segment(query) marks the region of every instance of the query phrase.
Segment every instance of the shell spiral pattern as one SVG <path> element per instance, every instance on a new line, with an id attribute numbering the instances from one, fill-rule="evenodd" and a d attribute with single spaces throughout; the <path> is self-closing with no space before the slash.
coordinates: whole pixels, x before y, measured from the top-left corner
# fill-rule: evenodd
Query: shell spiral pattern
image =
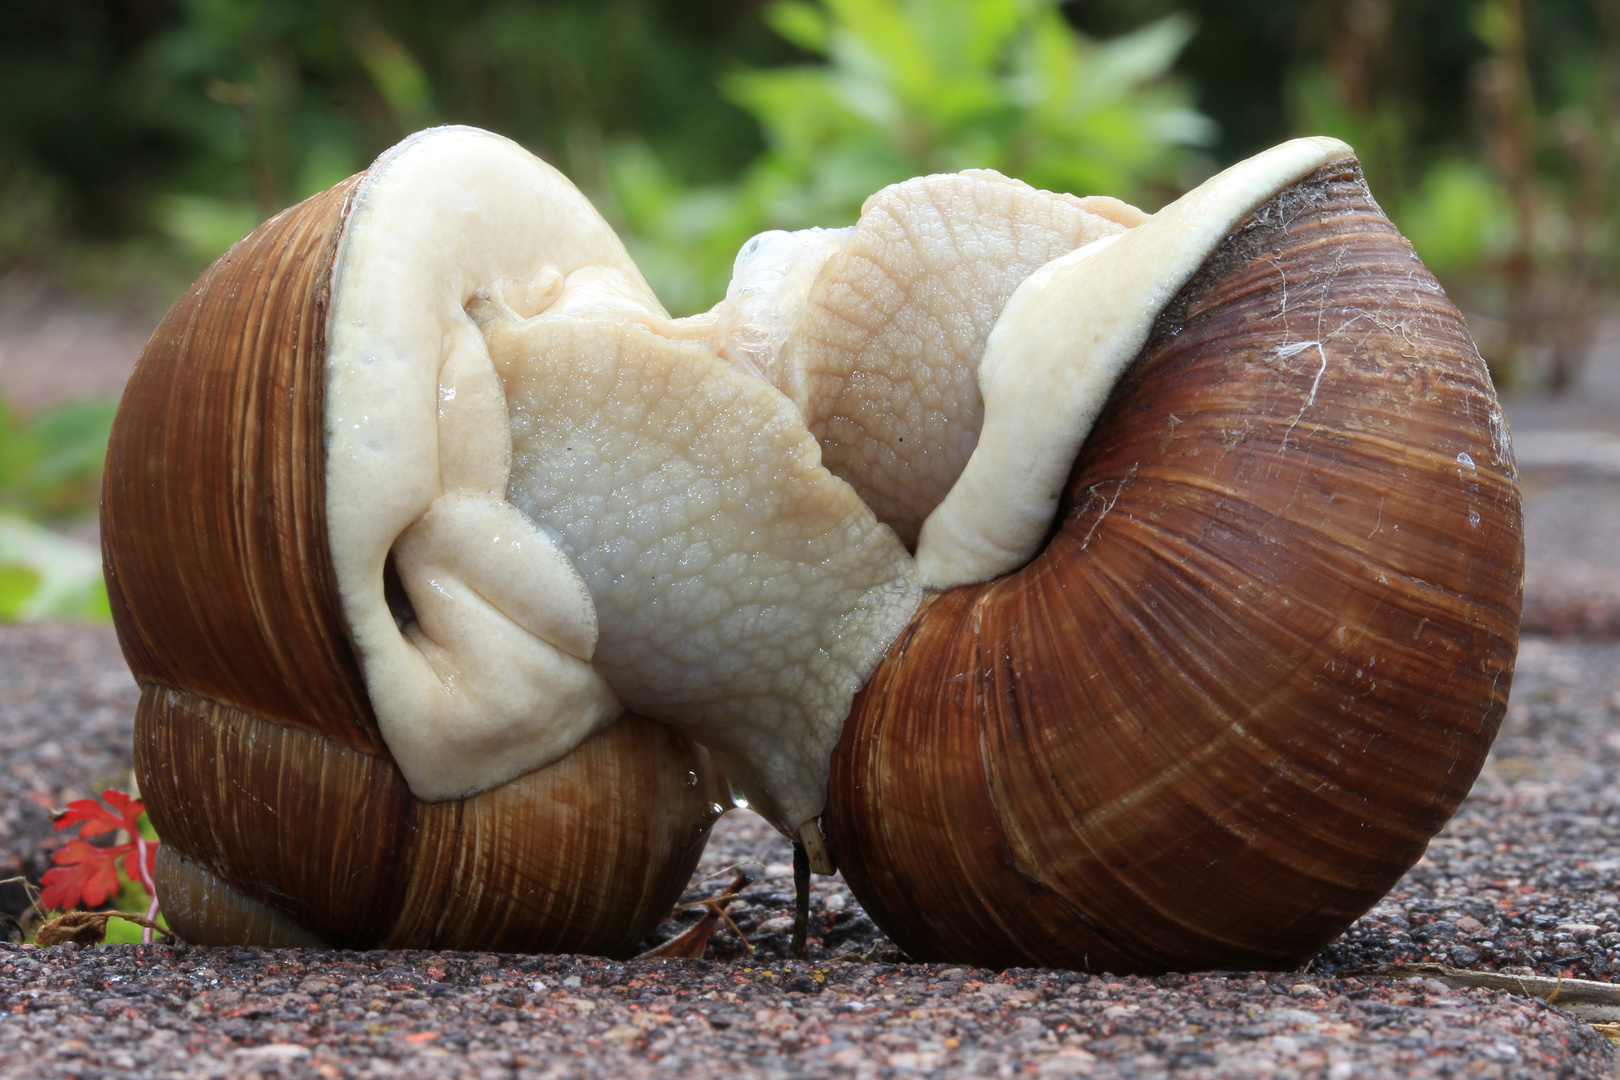
<path id="1" fill-rule="evenodd" d="M 1505 709 L 1517 643 L 1523 558 L 1517 478 L 1503 418 L 1484 366 L 1455 308 L 1372 200 L 1353 161 L 1339 161 L 1279 194 L 1238 228 L 1161 315 L 1143 353 L 1117 388 L 1075 465 L 1055 535 L 1033 563 L 1008 577 L 929 598 L 859 696 L 835 757 L 826 827 L 839 864 L 868 913 L 909 953 L 921 959 L 1125 972 L 1298 966 L 1386 893 L 1455 810 L 1476 777 Z"/>

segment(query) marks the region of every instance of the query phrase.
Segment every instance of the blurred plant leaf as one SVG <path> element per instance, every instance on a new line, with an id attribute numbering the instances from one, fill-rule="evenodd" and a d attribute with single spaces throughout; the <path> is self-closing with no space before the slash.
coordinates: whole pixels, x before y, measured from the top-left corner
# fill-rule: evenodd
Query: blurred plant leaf
<path id="1" fill-rule="evenodd" d="M 723 92 L 758 119 L 768 148 L 736 183 L 719 192 L 689 193 L 648 165 L 646 144 L 624 143 L 614 148 L 610 173 L 637 255 L 672 310 L 683 314 L 711 304 L 722 294 L 735 253 L 747 237 L 769 228 L 837 227 L 854 221 L 865 198 L 881 187 L 921 174 L 988 167 L 1053 190 L 1111 194 L 1138 201 L 1171 195 L 1187 184 L 1188 148 L 1208 143 L 1215 132 L 1168 70 L 1193 33 L 1192 20 L 1175 14 L 1113 39 L 1097 42 L 1073 32 L 1051 0 L 790 0 L 767 7 L 766 21 L 793 44 L 827 58 L 824 64 L 734 72 L 720 81 Z"/>
<path id="2" fill-rule="evenodd" d="M 33 422 L 33 435 L 40 450 L 34 465 L 35 482 L 47 489 L 98 478 L 102 468 L 117 403 L 111 398 L 70 402 L 44 412 Z"/>
<path id="3" fill-rule="evenodd" d="M 432 102 L 432 87 L 424 71 L 402 42 L 373 18 L 361 18 L 353 29 L 351 35 L 356 53 L 395 116 L 401 129 L 408 132 L 431 125 L 435 120 Z"/>
<path id="4" fill-rule="evenodd" d="M 0 621 L 61 618 L 105 621 L 111 617 L 97 548 L 43 527 L 32 518 L 68 522 L 84 516 L 96 507 L 103 461 L 115 407 L 112 400 L 89 400 L 58 405 L 30 420 L 20 417 L 0 398 Z"/>
<path id="5" fill-rule="evenodd" d="M 785 39 L 807 51 L 825 53 L 829 47 L 830 33 L 830 24 L 825 12 L 815 4 L 798 0 L 784 0 L 766 9 L 765 16 L 768 25 Z"/>
<path id="6" fill-rule="evenodd" d="M 0 397 L 0 510 L 41 520 L 66 522 L 90 513 L 98 503 L 100 475 L 117 403 L 110 398 L 68 402 L 48 408 L 32 419 L 21 417 Z"/>
<path id="7" fill-rule="evenodd" d="M 184 252 L 200 264 L 211 262 L 259 224 L 260 216 L 252 205 L 244 201 L 231 201 L 199 195 L 171 194 L 154 201 L 154 216 L 159 229 Z"/>
<path id="8" fill-rule="evenodd" d="M 1400 204 L 1393 218 L 1429 268 L 1439 275 L 1477 273 L 1490 262 L 1501 258 L 1513 247 L 1514 211 L 1512 200 L 1502 183 L 1480 163 L 1462 160 L 1441 162 L 1427 171 L 1417 191 Z"/>
<path id="9" fill-rule="evenodd" d="M 21 617 L 28 603 L 38 590 L 41 580 L 40 574 L 29 566 L 19 563 L 0 563 L 0 621 L 13 621 Z"/>
<path id="10" fill-rule="evenodd" d="M 102 577 L 100 553 L 96 548 L 13 515 L 0 514 L 0 619 L 17 620 L 69 619 L 102 622 L 110 620 L 110 607 Z"/>

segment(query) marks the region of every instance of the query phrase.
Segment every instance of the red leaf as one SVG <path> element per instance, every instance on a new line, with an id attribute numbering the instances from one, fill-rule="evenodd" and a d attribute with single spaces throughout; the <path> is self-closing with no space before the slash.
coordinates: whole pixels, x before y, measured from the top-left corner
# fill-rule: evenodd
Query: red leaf
<path id="1" fill-rule="evenodd" d="M 138 834 L 138 819 L 144 811 L 144 804 L 114 789 L 103 791 L 103 798 L 112 812 L 94 799 L 72 800 L 55 826 L 58 831 L 79 824 L 81 837 L 90 837 L 121 829 L 128 831 L 133 836 Z"/>
<path id="2" fill-rule="evenodd" d="M 99 835 L 125 827 L 123 821 L 109 811 L 99 802 L 93 799 L 79 799 L 69 803 L 67 809 L 57 821 L 54 828 L 59 831 L 76 825 L 80 826 L 79 836 L 86 837 Z"/>
<path id="3" fill-rule="evenodd" d="M 132 837 L 139 836 L 139 818 L 145 811 L 144 804 L 139 800 L 131 798 L 124 793 L 115 789 L 105 789 L 102 796 L 103 800 L 121 816 L 121 825 Z M 85 834 L 81 831 L 81 836 Z"/>
<path id="4" fill-rule="evenodd" d="M 106 806 L 92 799 L 73 800 L 55 826 L 58 830 L 78 824 L 80 838 L 67 842 L 51 859 L 57 866 L 44 874 L 40 904 L 47 909 L 68 909 L 79 906 L 96 907 L 119 892 L 118 862 L 122 861 L 126 877 L 139 884 L 152 879 L 157 841 L 140 842 L 138 820 L 145 808 L 142 802 L 110 788 L 102 796 Z M 88 843 L 84 838 L 121 830 L 127 831 L 134 841 L 102 847 Z"/>
<path id="5" fill-rule="evenodd" d="M 116 859 L 132 848 L 133 844 L 101 848 L 82 840 L 72 840 L 52 856 L 52 861 L 59 865 L 43 874 L 40 906 L 46 909 L 68 909 L 80 906 L 98 906 L 120 890 L 115 864 Z"/>

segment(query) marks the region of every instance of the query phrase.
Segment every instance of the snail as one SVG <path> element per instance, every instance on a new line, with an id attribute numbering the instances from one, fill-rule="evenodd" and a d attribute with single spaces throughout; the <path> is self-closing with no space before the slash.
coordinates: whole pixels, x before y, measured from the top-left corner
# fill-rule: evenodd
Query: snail
<path id="1" fill-rule="evenodd" d="M 1133 971 L 1298 964 L 1370 906 L 1415 860 L 1470 787 L 1504 710 L 1516 644 L 1522 562 L 1517 485 L 1505 423 L 1462 319 L 1368 195 L 1348 146 L 1298 139 L 1231 168 L 1151 217 L 1111 198 L 1055 195 L 985 170 L 915 179 L 874 194 L 850 228 L 762 234 L 743 248 L 725 301 L 698 317 L 669 318 L 608 226 L 560 174 L 498 135 L 446 127 L 413 135 L 360 175 L 273 218 L 213 266 L 160 325 L 129 383 L 108 451 L 102 541 L 114 622 L 142 691 L 136 734 L 139 783 L 164 842 L 157 883 L 172 925 L 189 941 L 628 952 L 674 901 L 733 785 L 825 874 L 839 867 L 874 920 L 916 958 Z"/>
<path id="2" fill-rule="evenodd" d="M 215 262 L 158 325 L 123 394 L 109 446 L 102 511 L 104 566 L 119 641 L 142 691 L 136 714 L 135 773 L 161 839 L 155 880 L 169 926 L 192 943 L 630 952 L 681 895 L 729 792 L 705 751 L 666 726 L 621 711 L 589 665 L 596 621 L 574 575 L 557 573 L 554 541 L 489 493 L 504 462 L 482 455 L 477 421 L 500 402 L 469 377 L 437 408 L 438 366 L 359 357 L 360 371 L 422 390 L 421 408 L 363 431 L 371 449 L 395 439 L 385 470 L 357 476 L 333 428 L 350 420 L 328 370 L 342 334 L 363 332 L 369 314 L 348 318 L 354 280 L 372 281 L 398 232 L 367 248 L 368 205 L 390 193 L 367 178 L 386 171 L 387 158 L 369 175 L 351 179 L 273 218 Z M 418 570 L 459 515 L 484 541 L 460 561 L 425 572 L 433 594 L 416 605 L 440 639 L 408 638 L 391 613 L 406 606 L 396 562 Z M 559 250 L 628 264 L 622 248 L 572 187 L 552 181 Z M 408 320 L 459 287 L 451 278 L 490 252 L 474 250 L 443 275 L 439 297 L 410 296 L 383 332 L 422 330 Z M 364 547 L 389 513 L 424 519 L 404 544 Z M 421 728 L 435 725 L 443 740 L 411 760 L 415 789 L 397 764 Z M 559 732 L 543 725 L 547 700 L 578 708 Z M 360 514 L 342 500 L 367 499 Z"/>

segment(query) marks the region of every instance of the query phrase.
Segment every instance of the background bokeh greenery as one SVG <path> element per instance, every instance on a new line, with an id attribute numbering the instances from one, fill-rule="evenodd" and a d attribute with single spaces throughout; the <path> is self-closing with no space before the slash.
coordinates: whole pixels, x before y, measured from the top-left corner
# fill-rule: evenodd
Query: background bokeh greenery
<path id="1" fill-rule="evenodd" d="M 863 197 L 884 184 L 923 172 L 990 166 L 1053 189 L 1118 194 L 1151 210 L 1221 166 L 1296 133 L 1335 133 L 1357 146 L 1377 197 L 1462 304 L 1500 383 L 1556 392 L 1570 384 L 1615 286 L 1617 173 L 1620 168 L 1620 0 L 717 0 L 15 0 L 0 6 L 0 282 L 25 278 L 63 294 L 143 307 L 155 317 L 205 264 L 270 213 L 355 171 L 405 133 L 438 122 L 472 123 L 511 135 L 567 172 L 621 230 L 671 311 L 689 314 L 719 299 L 738 245 L 759 229 L 850 223 Z M 22 561 L 4 529 L 67 522 L 93 505 L 95 467 L 110 411 L 106 403 L 77 403 L 31 417 L 0 407 L 0 616 L 35 613 L 46 570 Z"/>

